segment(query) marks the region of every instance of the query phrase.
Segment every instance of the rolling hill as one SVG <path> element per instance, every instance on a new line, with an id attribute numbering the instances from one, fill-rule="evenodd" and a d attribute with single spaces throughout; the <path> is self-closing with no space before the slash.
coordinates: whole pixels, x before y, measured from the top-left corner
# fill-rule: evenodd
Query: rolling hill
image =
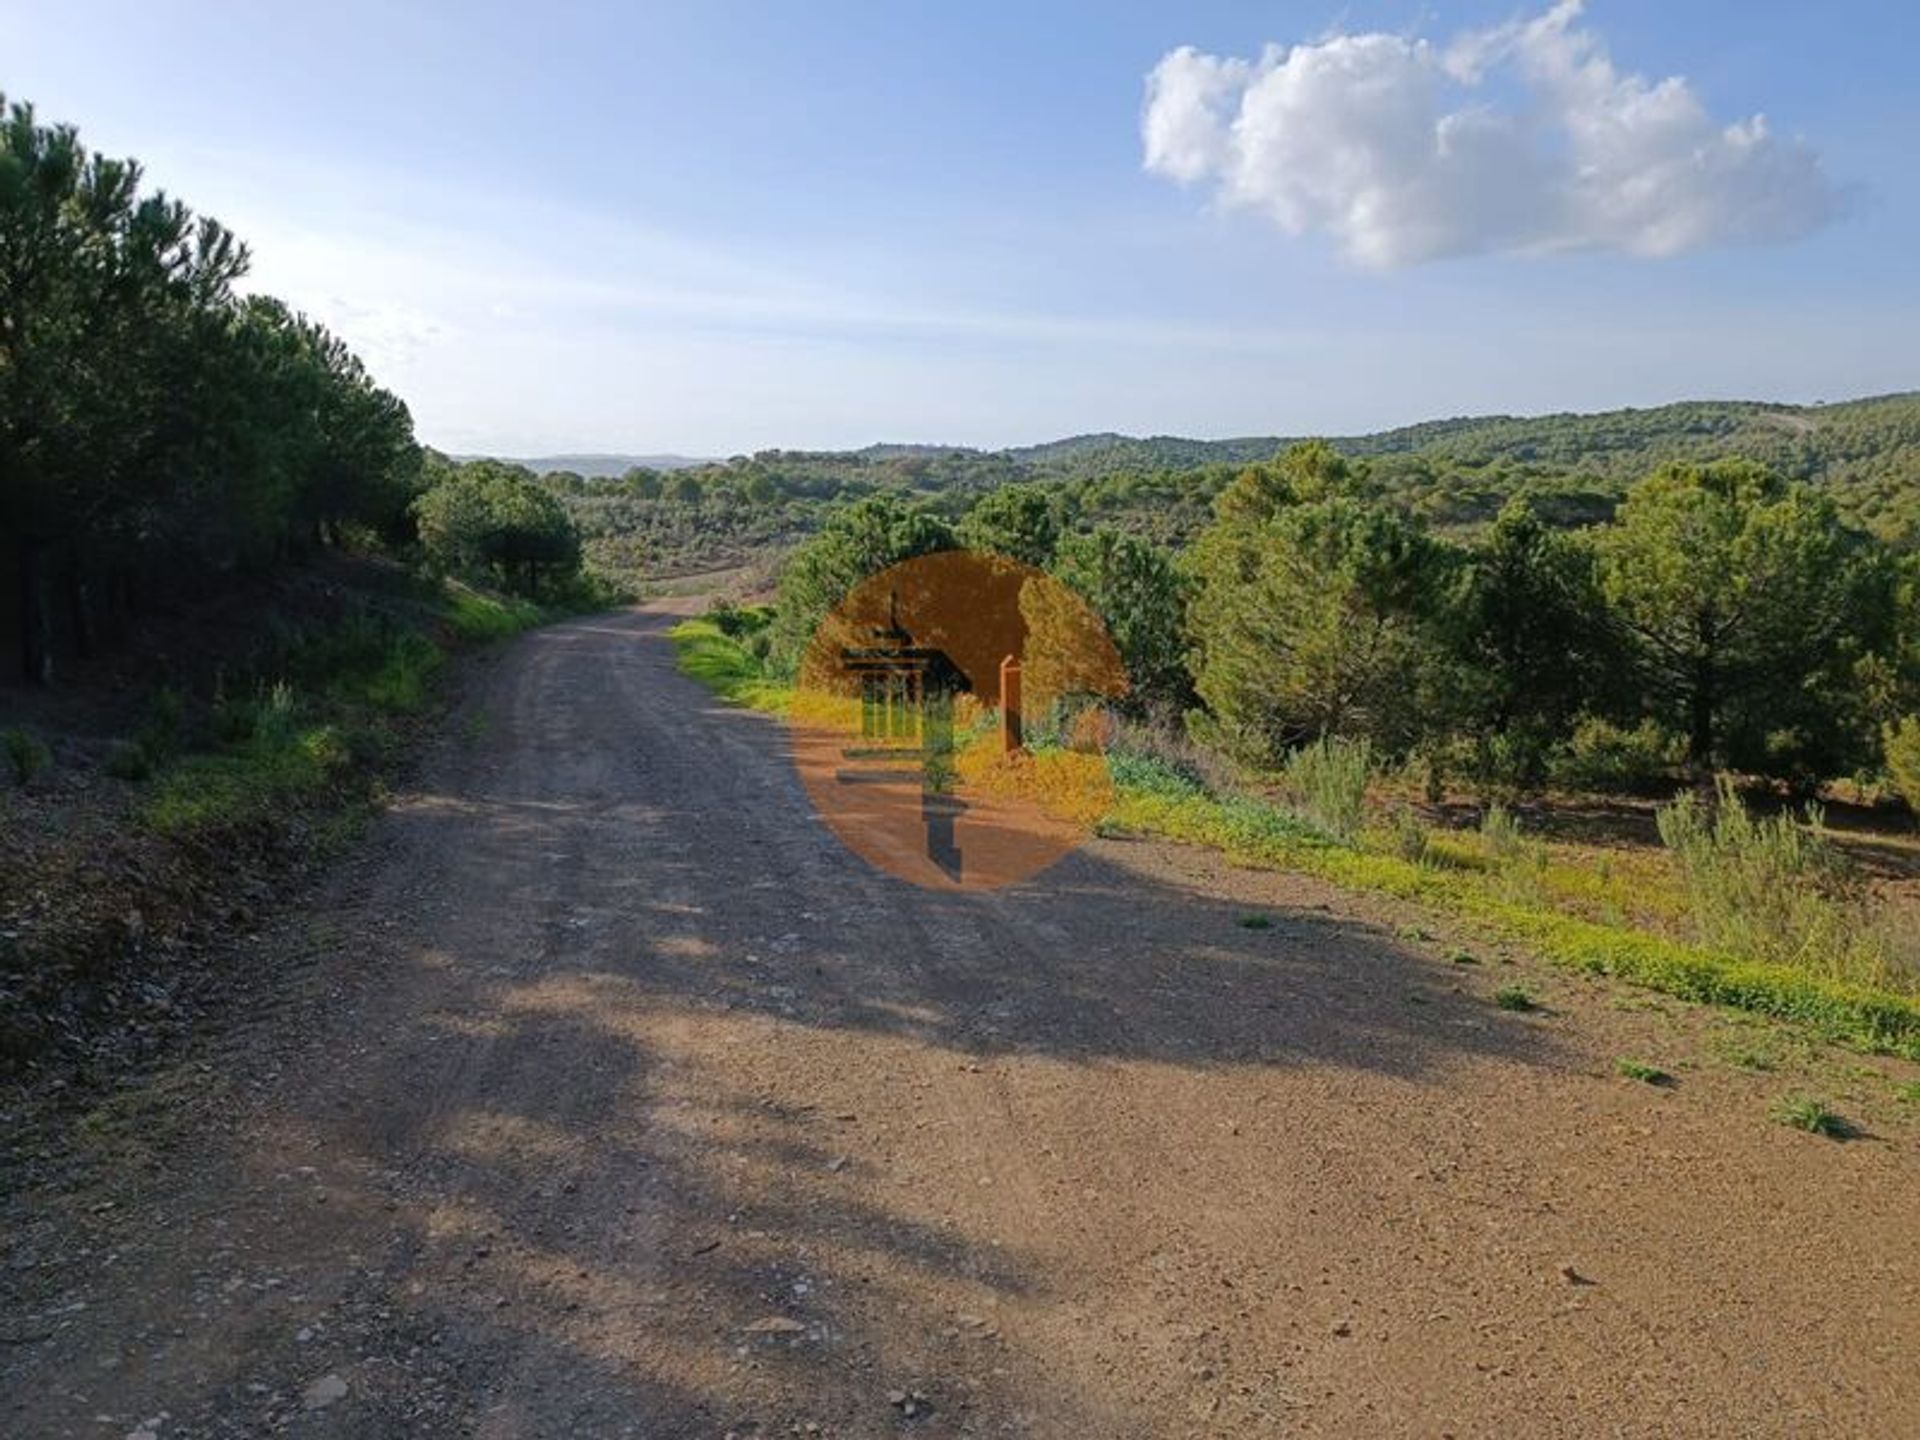
<path id="1" fill-rule="evenodd" d="M 564 482 L 569 504 L 595 547 L 637 540 L 657 572 L 767 559 L 813 529 L 826 507 L 880 490 L 908 490 L 956 516 L 978 494 L 1012 482 L 1055 486 L 1078 524 L 1111 524 L 1178 545 L 1206 520 L 1212 497 L 1238 467 L 1269 458 L 1304 436 L 1273 435 L 1215 439 L 1099 433 L 998 450 L 891 442 L 849 451 L 769 450 L 725 461 L 679 463 L 672 483 L 643 492 L 611 481 L 635 463 L 660 471 L 672 457 L 562 455 L 530 462 L 530 468 L 573 472 L 589 483 Z M 1369 490 L 1447 530 L 1470 528 L 1490 519 L 1511 495 L 1525 490 L 1558 523 L 1576 525 L 1605 520 L 1629 485 L 1666 461 L 1748 457 L 1790 478 L 1828 488 L 1848 520 L 1898 543 L 1920 546 L 1920 391 L 1812 406 L 1740 401 L 1692 401 L 1651 408 L 1531 416 L 1499 415 L 1440 419 L 1369 434 L 1332 437 L 1330 444 L 1362 463 Z"/>

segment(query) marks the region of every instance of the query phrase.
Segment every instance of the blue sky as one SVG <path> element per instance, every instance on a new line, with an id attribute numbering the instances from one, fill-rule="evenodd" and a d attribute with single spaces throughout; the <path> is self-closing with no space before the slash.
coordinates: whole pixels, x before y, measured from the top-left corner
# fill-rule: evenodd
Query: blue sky
<path id="1" fill-rule="evenodd" d="M 719 454 L 900 439 L 1003 445 L 1098 429 L 1203 435 L 1351 432 L 1448 414 L 1601 408 L 1707 395 L 1812 400 L 1916 386 L 1919 89 L 1908 74 L 1920 27 L 1910 5 L 1593 1 L 1557 24 L 1621 83 L 1597 99 L 1539 80 L 1554 55 L 1503 23 L 1541 19 L 1548 0 L 1531 4 L 725 3 L 606 5 L 0 3 L 0 89 L 80 128 L 94 147 L 145 159 L 152 180 L 236 228 L 255 250 L 255 281 L 336 327 L 412 406 L 423 440 L 458 451 L 626 450 Z M 1648 217 L 1643 157 L 1691 143 L 1686 125 L 1605 156 L 1606 183 L 1574 208 L 1563 201 L 1580 136 L 1645 108 L 1631 78 L 1685 77 L 1663 100 L 1700 113 L 1703 137 L 1765 112 L 1764 155 L 1733 144 L 1719 190 L 1654 189 L 1655 210 L 1690 212 L 1679 240 Z M 1393 147 L 1427 123 L 1406 92 L 1432 83 L 1443 112 L 1499 122 L 1477 163 L 1406 171 Z M 1143 148 L 1146 78 L 1182 45 L 1231 81 L 1214 117 L 1172 68 L 1161 100 L 1185 147 Z"/>

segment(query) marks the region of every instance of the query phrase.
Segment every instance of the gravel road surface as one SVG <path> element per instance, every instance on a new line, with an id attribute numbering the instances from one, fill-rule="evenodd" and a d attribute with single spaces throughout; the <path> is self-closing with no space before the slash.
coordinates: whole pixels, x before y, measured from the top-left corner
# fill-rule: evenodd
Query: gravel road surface
<path id="1" fill-rule="evenodd" d="M 675 671 L 658 610 L 569 622 L 519 638 L 484 666 L 416 780 L 314 903 L 278 917 L 256 941 L 278 998 L 88 1122 L 89 1184 L 14 1200 L 0 1328 L 0 1434 L 11 1436 L 929 1436 L 1887 1436 L 1920 1434 L 1920 1146 L 1897 1122 L 1843 1145 L 1768 1122 L 1781 1081 L 1702 1062 L 1664 1090 L 1615 1075 L 1618 1055 L 1692 1055 L 1725 1019 L 1528 966 L 1447 964 L 1448 941 L 1400 938 L 1410 917 L 1298 877 L 1242 871 L 1195 849 L 1101 839 L 1014 890 L 945 894 L 914 888 L 851 857 L 809 810 L 774 720 L 725 708 Z M 1534 1016 L 1497 1010 L 1492 990 L 1522 976 L 1547 1002 Z"/>

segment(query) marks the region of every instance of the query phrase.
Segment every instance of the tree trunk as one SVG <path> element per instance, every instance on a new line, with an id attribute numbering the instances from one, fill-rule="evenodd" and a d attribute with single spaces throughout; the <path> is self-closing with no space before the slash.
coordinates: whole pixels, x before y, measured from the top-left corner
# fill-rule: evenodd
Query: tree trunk
<path id="1" fill-rule="evenodd" d="M 1712 793 L 1717 714 L 1719 702 L 1716 646 L 1711 639 L 1703 636 L 1703 642 L 1695 660 L 1689 719 L 1689 762 L 1695 785 L 1705 794 Z"/>
<path id="2" fill-rule="evenodd" d="M 108 568 L 106 586 L 106 610 L 109 637 L 116 645 L 125 641 L 129 632 L 132 608 L 132 573 L 123 560 L 115 559 Z"/>
<path id="3" fill-rule="evenodd" d="M 21 632 L 23 671 L 28 680 L 43 685 L 51 684 L 53 676 L 54 652 L 51 594 L 51 548 L 46 542 L 23 536 L 19 542 L 20 567 L 22 582 L 21 605 Z"/>
<path id="4" fill-rule="evenodd" d="M 92 658 L 98 651 L 98 632 L 93 593 L 85 555 L 79 542 L 74 540 L 67 548 L 66 598 L 71 622 L 75 655 L 81 658 Z"/>

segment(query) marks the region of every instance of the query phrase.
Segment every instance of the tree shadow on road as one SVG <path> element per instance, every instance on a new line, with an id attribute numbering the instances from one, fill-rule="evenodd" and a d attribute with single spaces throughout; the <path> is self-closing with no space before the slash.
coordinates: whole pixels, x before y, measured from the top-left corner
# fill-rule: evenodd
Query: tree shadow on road
<path id="1" fill-rule="evenodd" d="M 688 701 L 640 747 L 607 744 L 589 717 L 622 699 L 611 671 L 549 713 L 544 696 L 500 726 L 535 725 L 548 748 L 537 766 L 509 733 L 389 820 L 387 878 L 338 917 L 367 952 L 353 1003 L 325 1005 L 245 1121 L 191 1155 L 192 1182 L 134 1192 L 125 1240 L 173 1227 L 138 1283 L 101 1279 L 138 1328 L 104 1389 L 75 1331 L 41 1358 L 63 1382 L 14 1408 L 28 1420 L 110 1412 L 134 1421 L 163 1409 L 206 1434 L 256 1433 L 296 1421 L 315 1435 L 737 1435 L 1021 1432 L 1125 1437 L 1165 1429 L 1054 1362 L 1035 1302 L 1055 1302 L 1051 1218 L 1100 1203 L 1023 1145 L 1018 1114 L 994 1108 L 983 1068 L 1018 1065 L 1185 1082 L 1200 1106 L 1216 1080 L 1352 1071 L 1423 1086 L 1480 1063 L 1558 1064 L 1551 1032 L 1453 989 L 1448 971 L 1365 923 L 1272 903 L 1270 928 L 1244 928 L 1245 901 L 1157 877 L 1123 844 L 1081 851 L 1018 890 L 932 893 L 868 869 L 820 827 L 779 757 L 777 726 Z M 599 624 L 541 638 L 542 654 L 632 637 L 626 626 Z M 308 1413 L 304 1388 L 328 1373 L 347 1381 L 347 1397 Z M 1104 1091 L 1075 1101 L 1097 1127 Z M 218 1214 L 189 1208 L 214 1191 L 228 1197 Z M 988 1224 L 979 1196 L 1009 1195 Z"/>
<path id="2" fill-rule="evenodd" d="M 458 1368 L 411 1372 L 392 1404 L 435 1393 L 461 1417 L 515 1416 L 504 1433 L 617 1433 L 626 1416 L 646 1435 L 775 1433 L 814 1422 L 834 1433 L 871 1434 L 904 1418 L 889 1396 L 921 1392 L 920 1434 L 1038 1408 L 1081 1433 L 1133 1434 L 1111 1404 L 1048 1374 L 1043 1355 L 1017 1353 L 995 1315 L 1046 1288 L 1045 1259 L 969 1229 L 960 1195 L 976 1178 L 935 1167 L 917 1178 L 868 1173 L 876 1123 L 955 1124 L 934 1096 L 888 1092 L 859 1099 L 824 1077 L 815 1096 L 792 1090 L 796 1055 L 872 1077 L 899 1055 L 937 1053 L 955 1073 L 999 1061 L 1248 1074 L 1304 1068 L 1377 1072 L 1411 1084 L 1439 1083 L 1474 1062 L 1557 1063 L 1552 1033 L 1460 989 L 1452 973 L 1369 923 L 1273 905 L 1266 929 L 1242 926 L 1247 903 L 1153 878 L 1118 844 L 1080 853 L 1014 892 L 934 894 L 870 871 L 796 816 L 765 842 L 764 819 L 648 804 L 532 802 L 475 794 L 415 813 L 416 845 L 507 881 L 473 913 L 425 925 L 446 943 L 407 956 L 433 1000 L 410 1030 L 383 1037 L 345 1098 L 308 1107 L 316 1145 L 374 1174 L 401 1162 L 384 1200 L 398 1205 L 393 1257 L 361 1308 L 402 1309 Z M 780 1049 L 786 1069 L 756 1065 L 757 1048 Z"/>

